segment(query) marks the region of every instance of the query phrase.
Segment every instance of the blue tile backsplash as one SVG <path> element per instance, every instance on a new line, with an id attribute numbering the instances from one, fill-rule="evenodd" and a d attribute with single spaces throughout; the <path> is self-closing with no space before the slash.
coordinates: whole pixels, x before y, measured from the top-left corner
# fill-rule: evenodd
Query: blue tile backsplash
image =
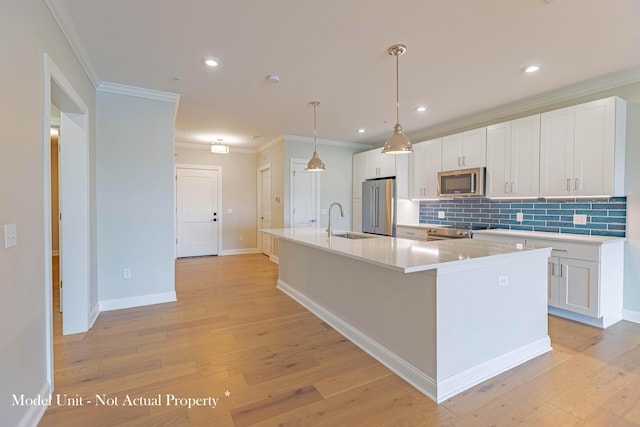
<path id="1" fill-rule="evenodd" d="M 432 224 L 476 226 L 504 229 L 607 236 L 626 237 L 626 197 L 613 197 L 611 198 L 585 199 L 534 199 L 500 200 L 480 198 L 463 198 L 420 202 L 419 222 Z M 573 225 L 573 214 L 583 214 L 587 216 L 587 225 Z M 523 222 L 516 221 L 516 215 L 521 212 L 523 216 Z M 438 211 L 444 211 L 445 219 L 438 218 Z"/>

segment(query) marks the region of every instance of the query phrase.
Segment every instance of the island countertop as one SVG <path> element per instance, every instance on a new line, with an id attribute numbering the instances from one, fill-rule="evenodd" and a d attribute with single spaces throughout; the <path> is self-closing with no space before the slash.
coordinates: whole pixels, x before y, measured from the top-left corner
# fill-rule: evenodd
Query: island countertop
<path id="1" fill-rule="evenodd" d="M 284 228 L 280 229 L 264 229 L 260 231 L 282 239 L 293 241 L 301 244 L 406 273 L 416 272 L 435 269 L 469 267 L 490 261 L 492 257 L 516 256 L 526 256 L 532 252 L 550 252 L 550 249 L 535 249 L 530 247 L 518 248 L 514 245 L 477 241 L 470 239 L 456 239 L 432 241 L 428 242 L 408 239 L 374 235 L 370 238 L 356 239 L 351 239 L 335 236 L 329 238 L 326 231 L 320 228 Z M 345 233 L 334 230 L 334 234 Z"/>

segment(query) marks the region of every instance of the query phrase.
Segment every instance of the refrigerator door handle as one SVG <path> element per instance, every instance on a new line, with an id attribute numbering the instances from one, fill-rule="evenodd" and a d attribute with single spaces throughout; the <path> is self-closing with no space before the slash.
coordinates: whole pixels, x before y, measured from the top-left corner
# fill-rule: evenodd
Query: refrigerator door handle
<path id="1" fill-rule="evenodd" d="M 370 203 L 369 207 L 370 217 L 370 224 L 371 228 L 375 228 L 375 210 L 374 212 L 375 204 L 375 188 L 376 187 L 373 186 L 369 187 L 370 193 Z"/>
<path id="2" fill-rule="evenodd" d="M 375 188 L 375 228 L 379 227 L 379 211 L 380 207 L 379 192 L 380 189 L 378 185 Z"/>

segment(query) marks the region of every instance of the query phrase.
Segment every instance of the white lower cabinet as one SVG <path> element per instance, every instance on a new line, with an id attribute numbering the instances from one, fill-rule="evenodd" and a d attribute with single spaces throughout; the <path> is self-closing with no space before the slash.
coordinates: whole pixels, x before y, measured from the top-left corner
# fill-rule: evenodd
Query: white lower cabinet
<path id="1" fill-rule="evenodd" d="M 623 303 L 623 277 L 624 239 L 604 238 L 599 240 L 594 237 L 583 236 L 563 238 L 545 239 L 542 233 L 525 232 L 521 235 L 512 232 L 508 235 L 500 234 L 500 231 L 478 231 L 473 234 L 474 239 L 485 240 L 522 245 L 529 245 L 537 248 L 552 247 L 552 255 L 549 259 L 548 268 L 548 301 L 549 313 L 596 326 L 605 328 L 621 320 Z"/>
<path id="2" fill-rule="evenodd" d="M 599 262 L 566 258 L 550 257 L 549 262 L 550 267 L 549 286 L 549 306 L 554 307 L 598 318 L 600 317 L 600 307 L 598 299 L 599 291 Z"/>

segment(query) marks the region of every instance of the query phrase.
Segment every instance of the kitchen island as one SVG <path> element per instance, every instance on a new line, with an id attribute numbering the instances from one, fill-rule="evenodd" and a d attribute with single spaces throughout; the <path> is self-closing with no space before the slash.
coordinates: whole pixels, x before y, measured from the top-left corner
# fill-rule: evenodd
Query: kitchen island
<path id="1" fill-rule="evenodd" d="M 483 381 L 550 350 L 547 322 L 547 263 L 550 248 L 535 249 L 463 239 L 424 242 L 384 236 L 356 239 L 334 236 L 329 238 L 324 230 L 314 229 L 278 229 L 260 230 L 279 238 L 279 270 L 278 287 L 436 402 L 440 402 Z"/>

